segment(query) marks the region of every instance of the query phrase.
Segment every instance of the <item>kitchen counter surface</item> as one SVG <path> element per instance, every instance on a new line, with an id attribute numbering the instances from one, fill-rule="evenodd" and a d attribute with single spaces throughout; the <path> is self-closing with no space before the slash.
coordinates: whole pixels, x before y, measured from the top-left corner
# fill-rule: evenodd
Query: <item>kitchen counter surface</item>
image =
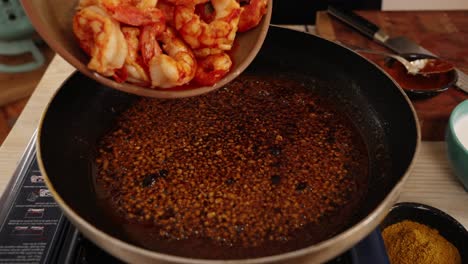
<path id="1" fill-rule="evenodd" d="M 446 155 L 445 142 L 427 142 L 423 141 L 416 159 L 415 165 L 402 191 L 399 201 L 408 201 L 424 203 L 440 209 L 451 215 L 468 228 L 468 194 L 456 179 L 451 170 Z M 20 160 L 25 149 L 36 129 L 45 108 L 54 93 L 75 69 L 59 56 L 55 56 L 12 130 L 0 148 L 0 193 L 3 193 Z"/>

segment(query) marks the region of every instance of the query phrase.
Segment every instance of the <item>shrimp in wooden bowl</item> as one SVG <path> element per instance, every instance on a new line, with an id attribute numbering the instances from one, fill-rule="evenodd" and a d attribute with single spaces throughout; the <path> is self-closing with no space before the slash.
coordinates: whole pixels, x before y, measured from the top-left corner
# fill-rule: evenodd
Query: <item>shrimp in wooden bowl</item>
<path id="1" fill-rule="evenodd" d="M 241 13 L 238 28 L 238 32 L 244 32 L 249 30 L 257 26 L 260 22 L 262 17 L 266 14 L 267 10 L 267 0 L 250 0 L 246 2 L 244 1 L 240 1 L 241 9 Z"/>
<path id="2" fill-rule="evenodd" d="M 187 83 L 192 80 L 196 72 L 197 66 L 195 58 L 192 52 L 182 40 L 176 36 L 175 31 L 168 26 L 167 29 L 156 38 L 163 44 L 162 49 L 167 54 L 160 53 L 155 55 L 149 62 L 149 67 L 152 85 L 156 87 L 167 88 L 176 86 L 180 86 Z"/>
<path id="3" fill-rule="evenodd" d="M 122 31 L 127 42 L 128 49 L 128 53 L 125 61 L 124 66 L 121 70 L 116 73 L 116 80 L 120 82 L 128 81 L 134 83 L 139 84 L 143 86 L 149 86 L 150 80 L 148 74 L 147 68 L 141 55 L 140 48 L 140 40 L 141 32 L 139 28 L 131 27 L 122 27 Z"/>
<path id="4" fill-rule="evenodd" d="M 105 76 L 113 76 L 116 70 L 123 66 L 127 53 L 127 45 L 125 39 L 118 23 L 114 20 L 101 8 L 97 6 L 89 6 L 80 10 L 75 16 L 73 22 L 73 30 L 78 40 L 81 47 L 91 58 L 88 67 L 93 70 Z"/>
<path id="5" fill-rule="evenodd" d="M 174 27 L 174 17 L 175 5 L 167 0 L 158 0 L 157 3 L 156 7 L 163 12 L 165 18 L 166 24 L 172 27 Z"/>
<path id="6" fill-rule="evenodd" d="M 113 18 L 120 22 L 128 25 L 137 26 L 142 26 L 152 24 L 164 24 L 165 22 L 164 14 L 160 9 L 156 8 L 156 1 L 142 1 L 120 0 L 101 0 L 101 3 L 110 14 L 111 14 Z"/>
<path id="7" fill-rule="evenodd" d="M 212 0 L 208 3 L 212 4 L 215 13 L 213 21 L 207 23 L 195 13 L 195 5 L 176 5 L 174 16 L 175 26 L 184 40 L 189 44 L 192 49 L 213 48 L 223 50 L 231 50 L 237 30 L 241 11 L 239 3 L 235 0 Z"/>
<path id="8" fill-rule="evenodd" d="M 265 13 L 267 0 L 252 0 L 246 4 L 241 0 L 80 0 L 73 22 L 73 31 L 82 49 L 91 57 L 88 68 L 104 76 L 112 77 L 118 82 L 128 82 L 150 89 L 166 89 L 185 85 L 185 87 L 212 86 L 217 83 L 230 72 L 234 61 L 230 56 L 237 33 L 249 30 L 257 25 Z"/>
<path id="9" fill-rule="evenodd" d="M 214 54 L 198 60 L 198 65 L 196 74 L 194 78 L 195 82 L 201 85 L 210 85 L 217 82 L 228 73 L 231 68 L 232 64 L 231 58 L 225 53 L 220 53 L 218 54 Z"/>

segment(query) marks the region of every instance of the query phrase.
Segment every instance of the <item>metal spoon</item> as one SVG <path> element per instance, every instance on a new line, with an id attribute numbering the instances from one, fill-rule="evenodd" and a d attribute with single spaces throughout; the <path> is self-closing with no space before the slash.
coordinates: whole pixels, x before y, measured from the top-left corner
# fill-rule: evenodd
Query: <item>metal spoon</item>
<path id="1" fill-rule="evenodd" d="M 409 74 L 416 75 L 418 74 L 425 75 L 444 73 L 453 70 L 454 68 L 453 64 L 436 58 L 430 58 L 416 59 L 410 61 L 399 55 L 394 54 L 385 52 L 371 50 L 365 49 L 353 49 L 358 52 L 381 55 L 393 58 L 402 64 L 407 70 Z"/>

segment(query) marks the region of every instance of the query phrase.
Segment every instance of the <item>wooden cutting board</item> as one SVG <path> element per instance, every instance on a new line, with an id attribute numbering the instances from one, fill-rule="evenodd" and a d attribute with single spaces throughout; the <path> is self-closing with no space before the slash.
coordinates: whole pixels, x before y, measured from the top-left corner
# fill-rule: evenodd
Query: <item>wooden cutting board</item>
<path id="1" fill-rule="evenodd" d="M 468 11 L 429 11 L 393 12 L 371 11 L 355 11 L 360 15 L 378 25 L 392 36 L 405 36 L 415 41 L 438 56 L 451 62 L 464 72 L 468 74 Z M 411 100 L 417 112 L 421 128 L 423 140 L 443 140 L 449 116 L 454 107 L 462 101 L 468 99 L 468 94 L 451 87 L 448 91 L 429 99 L 421 100 Z M 316 31 L 318 35 L 333 41 L 338 41 L 346 45 L 385 51 L 390 51 L 365 37 L 352 28 L 329 15 L 324 11 L 319 11 L 316 17 Z M 365 55 L 370 59 L 374 61 L 382 58 Z"/>

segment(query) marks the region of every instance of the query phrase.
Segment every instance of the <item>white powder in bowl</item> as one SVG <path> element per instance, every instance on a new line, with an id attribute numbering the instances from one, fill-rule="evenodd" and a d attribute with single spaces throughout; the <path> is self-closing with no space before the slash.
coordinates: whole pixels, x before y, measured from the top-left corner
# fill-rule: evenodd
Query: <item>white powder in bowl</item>
<path id="1" fill-rule="evenodd" d="M 464 115 L 455 122 L 454 126 L 454 130 L 457 137 L 462 144 L 467 150 L 468 148 L 468 115 Z"/>

